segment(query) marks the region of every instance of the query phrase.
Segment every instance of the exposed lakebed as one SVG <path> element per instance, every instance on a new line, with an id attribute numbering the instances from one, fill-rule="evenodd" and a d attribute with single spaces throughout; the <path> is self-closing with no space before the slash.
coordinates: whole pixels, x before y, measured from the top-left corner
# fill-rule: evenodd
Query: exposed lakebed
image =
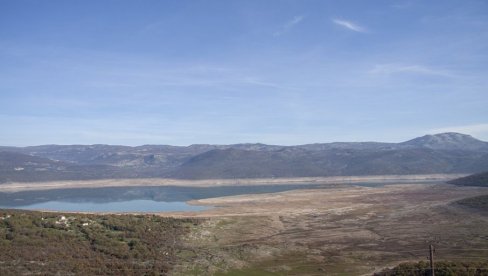
<path id="1" fill-rule="evenodd" d="M 165 186 L 153 187 L 117 187 L 95 188 L 78 188 L 16 192 L 12 193 L 0 193 L 0 208 L 8 208 L 38 210 L 94 212 L 160 212 L 183 211 L 198 211 L 205 210 L 212 207 L 191 205 L 185 202 L 192 200 L 236 195 L 251 194 L 272 193 L 300 189 L 321 189 L 343 187 L 352 185 L 343 185 L 303 184 L 289 185 L 262 185 L 240 186 L 194 187 Z M 378 185 L 385 185 L 385 183 L 357 183 L 356 186 L 367 186 L 374 187 Z"/>

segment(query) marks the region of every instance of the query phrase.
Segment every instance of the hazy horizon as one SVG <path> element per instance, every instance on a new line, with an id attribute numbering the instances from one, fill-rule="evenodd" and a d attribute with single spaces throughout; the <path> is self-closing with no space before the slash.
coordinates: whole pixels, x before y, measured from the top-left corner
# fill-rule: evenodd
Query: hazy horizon
<path id="1" fill-rule="evenodd" d="M 0 145 L 21 146 L 50 144 L 175 145 L 257 143 L 289 145 L 343 141 L 401 142 L 427 134 L 457 131 L 488 142 L 488 51 L 488 3 L 484 1 L 291 1 L 61 1 L 20 1 L 0 1 L 0 122 L 2 126 Z"/>
<path id="2" fill-rule="evenodd" d="M 51 143 L 45 144 L 37 144 L 17 146 L 13 145 L 0 145 L 0 146 L 11 147 L 26 147 L 45 146 L 49 146 L 53 145 L 58 146 L 93 146 L 97 145 L 120 146 L 136 147 L 145 146 L 171 146 L 186 147 L 196 145 L 222 145 L 245 144 L 263 144 L 273 146 L 294 146 L 307 145 L 305 144 L 268 144 L 257 141 L 255 142 L 247 142 L 227 144 L 222 144 L 210 143 L 206 144 L 200 143 L 181 145 L 177 144 L 141 144 L 137 145 L 117 144 L 106 144 L 102 143 L 92 144 L 55 144 Z M 340 143 L 399 143 L 406 142 L 412 139 L 418 138 L 427 135 L 446 134 L 444 133 L 432 133 L 416 137 L 412 137 L 409 139 L 397 142 L 385 141 L 374 141 L 370 140 L 366 141 L 328 141 L 324 142 L 320 141 L 309 143 L 306 144 Z M 474 138 L 483 142 L 488 142 L 468 134 L 454 132 L 450 132 L 459 134 L 468 135 Z"/>

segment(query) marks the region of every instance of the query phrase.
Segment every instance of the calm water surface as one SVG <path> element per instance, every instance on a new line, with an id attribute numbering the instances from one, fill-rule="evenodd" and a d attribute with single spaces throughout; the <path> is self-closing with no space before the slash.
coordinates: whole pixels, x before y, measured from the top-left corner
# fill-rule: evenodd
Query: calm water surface
<path id="1" fill-rule="evenodd" d="M 63 211 L 94 212 L 160 212 L 183 211 L 199 211 L 209 209 L 209 207 L 202 206 L 190 205 L 184 202 L 161 202 L 150 200 L 128 200 L 130 201 L 110 202 L 103 203 L 97 202 L 74 202 L 50 201 L 28 205 L 17 206 L 16 209 L 37 210 Z"/>
<path id="2" fill-rule="evenodd" d="M 188 205 L 186 201 L 216 197 L 247 194 L 270 193 L 298 189 L 320 188 L 320 185 L 260 185 L 258 186 L 232 186 L 210 187 L 180 187 L 176 186 L 154 187 L 125 187 L 91 188 L 62 189 L 39 191 L 28 191 L 12 193 L 0 193 L 0 208 L 9 208 L 35 210 L 72 211 L 101 212 L 154 212 L 187 211 L 199 211 L 211 208 L 204 206 Z"/>
<path id="3" fill-rule="evenodd" d="M 0 193 L 0 208 L 8 208 L 38 210 L 69 211 L 104 212 L 149 212 L 182 211 L 197 211 L 204 210 L 211 207 L 190 205 L 185 202 L 189 201 L 208 198 L 248 194 L 272 193 L 300 189 L 321 189 L 356 186 L 379 187 L 395 183 L 364 183 L 332 185 L 326 185 L 302 183 L 294 185 L 264 185 L 242 186 L 198 187 L 180 187 L 176 186 L 154 187 L 124 187 L 63 189 L 39 191 L 27 191 L 12 193 Z"/>

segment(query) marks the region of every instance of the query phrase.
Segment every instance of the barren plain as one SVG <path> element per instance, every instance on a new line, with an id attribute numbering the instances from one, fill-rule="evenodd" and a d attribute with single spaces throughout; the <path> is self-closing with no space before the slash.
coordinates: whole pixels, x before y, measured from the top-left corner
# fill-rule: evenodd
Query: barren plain
<path id="1" fill-rule="evenodd" d="M 488 193 L 488 188 L 474 187 L 460 187 L 447 184 L 413 184 L 388 185 L 381 187 L 351 187 L 311 190 L 298 190 L 271 194 L 245 195 L 199 200 L 191 203 L 218 207 L 198 213 L 173 213 L 178 217 L 201 217 L 209 219 L 193 230 L 186 240 L 187 251 L 181 252 L 189 261 L 177 267 L 175 274 L 215 275 L 369 275 L 386 267 L 393 266 L 401 262 L 427 260 L 429 243 L 436 246 L 436 259 L 474 261 L 488 258 L 488 217 L 474 210 L 463 207 L 454 202 L 460 199 Z"/>
<path id="2" fill-rule="evenodd" d="M 17 182 L 5 183 L 0 185 L 0 192 L 13 192 L 60 189 L 83 188 L 122 187 L 155 186 L 170 186 L 193 187 L 207 187 L 248 185 L 270 185 L 274 184 L 278 185 L 315 184 L 345 184 L 369 182 L 379 183 L 396 181 L 401 182 L 441 181 L 454 179 L 468 175 L 466 174 L 419 174 L 417 175 L 382 175 L 360 176 L 344 176 L 322 177 L 304 177 L 282 178 L 270 178 L 216 179 L 193 180 L 185 179 L 153 178 L 113 179 L 91 180 L 68 180 L 56 181 L 34 182 Z"/>

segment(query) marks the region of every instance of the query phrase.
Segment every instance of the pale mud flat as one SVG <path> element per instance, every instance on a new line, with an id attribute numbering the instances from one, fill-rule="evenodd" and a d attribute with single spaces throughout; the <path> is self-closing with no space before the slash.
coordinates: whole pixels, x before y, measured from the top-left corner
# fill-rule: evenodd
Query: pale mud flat
<path id="1" fill-rule="evenodd" d="M 43 190 L 81 188 L 123 187 L 161 186 L 202 187 L 235 186 L 264 185 L 286 185 L 309 184 L 342 184 L 368 182 L 373 182 L 377 183 L 397 181 L 419 182 L 426 181 L 445 181 L 465 176 L 467 174 L 422 174 L 418 175 L 384 175 L 362 176 L 344 176 L 322 177 L 305 177 L 283 178 L 263 178 L 241 179 L 211 179 L 199 180 L 156 178 L 112 179 L 92 180 L 71 180 L 59 181 L 37 182 L 22 182 L 0 183 L 0 192 L 13 192 Z"/>
<path id="2" fill-rule="evenodd" d="M 272 273 L 278 275 L 369 275 L 386 267 L 407 261 L 427 260 L 429 243 L 437 248 L 436 259 L 474 261 L 488 258 L 488 250 L 476 250 L 488 248 L 488 216 L 453 203 L 460 199 L 488 193 L 488 188 L 476 187 L 462 187 L 446 184 L 424 184 L 414 183 L 371 188 L 365 187 L 353 187 L 307 190 L 297 190 L 271 194 L 244 195 L 198 200 L 190 203 L 217 207 L 213 209 L 194 213 L 173 213 L 174 216 L 208 217 L 204 224 L 196 227 L 187 239 L 187 245 L 196 255 L 190 263 L 179 266 L 175 274 L 186 274 L 191 271 L 209 275 L 223 271 L 232 272 L 235 268 L 248 275 Z"/>

